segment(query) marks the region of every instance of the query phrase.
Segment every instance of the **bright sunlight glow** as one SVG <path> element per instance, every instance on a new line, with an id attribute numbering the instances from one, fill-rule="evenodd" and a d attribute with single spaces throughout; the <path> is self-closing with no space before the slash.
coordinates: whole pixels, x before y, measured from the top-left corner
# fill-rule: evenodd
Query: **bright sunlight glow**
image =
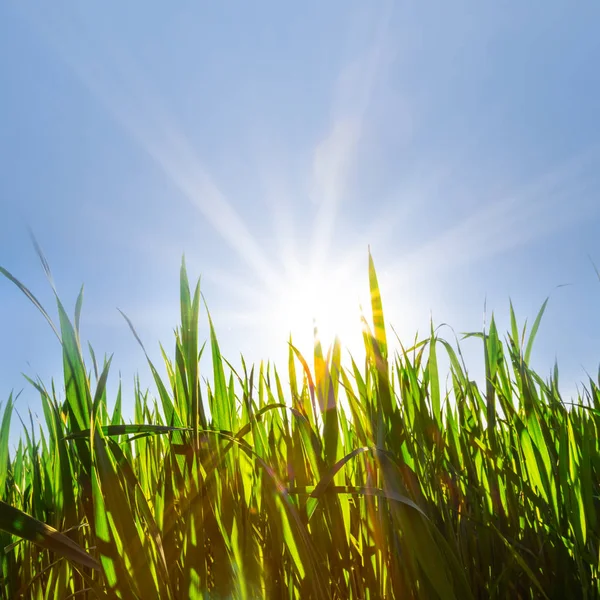
<path id="1" fill-rule="evenodd" d="M 340 339 L 343 349 L 356 356 L 362 348 L 361 310 L 358 280 L 348 269 L 339 268 L 331 270 L 315 267 L 305 269 L 288 269 L 282 282 L 275 291 L 273 310 L 270 321 L 277 332 L 291 334 L 294 345 L 302 351 L 306 351 L 312 347 L 314 326 L 318 331 L 318 337 L 322 344 L 325 353 L 336 337 Z"/>

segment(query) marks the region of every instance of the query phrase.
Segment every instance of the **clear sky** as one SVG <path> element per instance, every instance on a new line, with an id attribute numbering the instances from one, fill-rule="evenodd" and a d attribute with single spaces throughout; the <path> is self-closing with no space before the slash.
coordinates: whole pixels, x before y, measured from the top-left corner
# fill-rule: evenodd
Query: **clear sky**
<path id="1" fill-rule="evenodd" d="M 0 3 L 0 263 L 29 286 L 49 310 L 53 297 L 26 231 L 30 226 L 48 258 L 61 299 L 72 309 L 81 283 L 86 285 L 81 332 L 99 354 L 115 352 L 114 367 L 129 382 L 137 371 L 150 382 L 143 355 L 116 307 L 133 320 L 152 357 L 159 359 L 158 340 L 172 348 L 172 328 L 178 324 L 178 269 L 184 252 L 191 278 L 199 277 L 226 355 L 236 364 L 240 351 L 250 360 L 284 356 L 289 329 L 303 344 L 311 336 L 310 310 L 319 314 L 327 335 L 336 328 L 351 347 L 361 330 L 356 316 L 359 302 L 367 302 L 367 248 L 369 244 L 378 268 L 387 317 L 403 337 L 426 332 L 430 316 L 461 331 L 481 330 L 485 302 L 505 328 L 511 297 L 520 320 L 532 320 L 546 297 L 551 296 L 534 357 L 536 367 L 548 374 L 557 357 L 566 389 L 597 370 L 600 359 L 600 285 L 590 258 L 600 265 L 600 35 L 600 3 L 592 1 L 404 1 L 207 2 L 134 0 L 127 2 Z M 0 280 L 0 399 L 24 387 L 18 408 L 37 405 L 21 375 L 60 376 L 60 350 L 43 318 L 11 283 Z"/>

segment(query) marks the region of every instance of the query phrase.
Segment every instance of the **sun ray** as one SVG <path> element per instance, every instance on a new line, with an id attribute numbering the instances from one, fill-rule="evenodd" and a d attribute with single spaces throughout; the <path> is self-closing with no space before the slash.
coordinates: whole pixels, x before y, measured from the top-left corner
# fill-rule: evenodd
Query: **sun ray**
<path id="1" fill-rule="evenodd" d="M 321 259 L 327 256 L 333 237 L 339 206 L 346 189 L 350 171 L 354 161 L 371 95 L 382 68 L 382 57 L 384 48 L 387 42 L 387 33 L 392 13 L 393 3 L 386 2 L 382 10 L 371 47 L 360 59 L 346 66 L 339 75 L 332 104 L 332 117 L 328 134 L 315 146 L 313 158 L 312 196 L 317 208 L 313 238 L 313 259 Z"/>
<path id="2" fill-rule="evenodd" d="M 114 36 L 109 39 L 100 39 L 90 31 L 86 31 L 85 49 L 75 43 L 86 24 L 70 22 L 64 18 L 50 22 L 51 16 L 30 13 L 29 18 L 43 33 L 64 61 L 107 109 L 115 120 L 147 154 L 151 156 L 182 194 L 202 215 L 246 264 L 250 266 L 263 283 L 272 283 L 274 275 L 270 262 L 246 224 L 233 205 L 224 195 L 207 171 L 173 116 L 163 105 L 159 93 L 152 86 L 131 55 L 121 48 Z"/>
<path id="3" fill-rule="evenodd" d="M 591 190 L 597 189 L 598 184 L 597 169 L 589 168 L 598 163 L 598 151 L 594 148 L 514 190 L 472 212 L 465 218 L 454 224 L 449 225 L 441 234 L 417 247 L 389 267 L 395 278 L 402 274 L 439 272 L 459 265 L 464 266 L 484 258 L 488 259 L 528 243 L 551 232 L 566 227 L 598 213 L 598 206 Z"/>

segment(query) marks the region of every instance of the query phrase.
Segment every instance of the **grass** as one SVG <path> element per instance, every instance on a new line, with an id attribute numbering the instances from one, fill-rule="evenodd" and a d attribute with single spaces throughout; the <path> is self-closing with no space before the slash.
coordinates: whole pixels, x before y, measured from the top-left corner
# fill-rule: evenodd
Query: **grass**
<path id="1" fill-rule="evenodd" d="M 158 396 L 154 398 L 136 381 L 133 398 L 106 398 L 111 359 L 99 363 L 92 350 L 86 364 L 79 335 L 82 295 L 71 320 L 57 296 L 59 321 L 57 327 L 29 290 L 4 269 L 0 269 L 43 312 L 61 341 L 64 370 L 61 384 L 30 380 L 41 396 L 46 427 L 28 427 L 14 451 L 9 451 L 9 430 L 15 414 L 12 396 L 3 405 L 0 429 L 0 598 L 161 598 L 201 598 L 443 598 L 594 598 L 599 596 L 600 388 L 592 379 L 571 406 L 560 397 L 557 368 L 547 381 L 529 368 L 529 358 L 545 304 L 529 332 L 518 327 L 511 305 L 511 330 L 502 339 L 492 319 L 487 331 L 478 333 L 487 371 L 483 390 L 470 380 L 458 344 L 441 339 L 434 328 L 424 340 L 390 355 L 375 268 L 368 257 L 373 323 L 364 322 L 365 362 L 343 367 L 339 342 L 326 353 L 316 342 L 312 365 L 290 344 L 288 365 L 289 389 L 283 390 L 281 372 L 271 365 L 234 369 L 222 358 L 212 322 L 207 350 L 212 353 L 212 380 L 204 384 L 199 365 L 204 349 L 197 336 L 202 301 L 199 286 L 190 287 L 184 264 L 181 270 L 181 323 L 176 331 L 174 361 L 163 351 L 165 378 L 148 358 Z M 446 390 L 437 364 L 440 353 L 446 353 L 451 367 Z M 135 424 L 124 424 L 121 405 L 134 402 Z"/>

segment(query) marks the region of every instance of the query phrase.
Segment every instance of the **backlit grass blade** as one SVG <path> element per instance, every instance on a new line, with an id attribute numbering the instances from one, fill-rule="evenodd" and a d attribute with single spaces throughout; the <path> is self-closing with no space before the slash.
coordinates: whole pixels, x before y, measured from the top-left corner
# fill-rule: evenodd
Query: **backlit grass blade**
<path id="1" fill-rule="evenodd" d="M 529 364 L 532 349 L 541 321 L 549 300 L 549 298 L 547 298 L 542 305 L 537 315 L 531 330 L 528 341 L 526 347 L 524 357 L 525 362 Z"/>
<path id="2" fill-rule="evenodd" d="M 118 385 L 117 395 L 114 406 L 113 413 L 111 420 L 111 425 L 119 425 L 122 420 L 122 388 L 121 381 L 119 381 L 119 387 Z"/>
<path id="3" fill-rule="evenodd" d="M 433 323 L 430 324 L 431 334 L 429 345 L 429 350 L 428 367 L 427 369 L 431 392 L 432 411 L 438 427 L 441 426 L 441 396 L 438 370 L 436 346 L 437 341 L 434 332 Z"/>
<path id="4" fill-rule="evenodd" d="M 100 428 L 104 436 L 113 436 L 143 434 L 152 435 L 166 434 L 174 432 L 191 432 L 192 428 L 187 428 L 149 424 L 125 424 L 121 425 L 113 425 L 101 426 Z M 88 439 L 90 435 L 90 429 L 67 434 L 64 439 L 71 440 L 81 438 Z"/>
<path id="5" fill-rule="evenodd" d="M 371 298 L 371 304 L 374 329 L 374 336 L 379 348 L 382 357 L 385 361 L 387 358 L 387 343 L 382 302 L 378 281 L 372 256 L 369 249 L 369 279 Z"/>
<path id="6" fill-rule="evenodd" d="M 207 424 L 203 406 L 199 398 L 199 379 L 198 362 L 199 358 L 198 341 L 198 325 L 200 302 L 200 282 L 198 281 L 192 298 L 184 259 L 182 259 L 180 274 L 180 295 L 182 352 L 185 365 L 191 416 L 192 420 L 190 424 L 195 432 L 199 428 L 206 428 Z"/>
<path id="7" fill-rule="evenodd" d="M 17 286 L 22 292 L 34 305 L 44 317 L 52 329 L 56 336 L 56 337 L 60 339 L 60 335 L 52 320 L 41 304 L 29 289 L 4 268 L 0 266 L 0 273 Z"/>
<path id="8" fill-rule="evenodd" d="M 63 369 L 66 404 L 69 415 L 70 426 L 73 432 L 89 428 L 92 405 L 90 386 L 77 335 L 60 300 L 56 296 L 61 332 L 61 341 L 63 352 Z M 83 470 L 89 474 L 91 467 L 91 461 L 88 449 L 85 444 L 78 442 L 77 448 Z"/>
<path id="9" fill-rule="evenodd" d="M 0 500 L 0 529 L 16 536 L 32 542 L 41 547 L 56 553 L 56 554 L 89 568 L 99 569 L 99 565 L 95 559 L 69 538 L 51 527 L 16 508 Z"/>
<path id="10" fill-rule="evenodd" d="M 214 383 L 215 387 L 214 391 L 213 402 L 211 406 L 211 413 L 214 424 L 217 428 L 221 429 L 232 430 L 233 420 L 232 408 L 226 400 L 228 396 L 227 388 L 220 349 L 211 317 L 208 314 L 210 333 L 212 356 Z"/>
<path id="11" fill-rule="evenodd" d="M 5 406 L 0 427 L 0 494 L 4 494 L 6 484 L 7 474 L 10 467 L 9 458 L 9 440 L 10 426 L 13 408 L 13 396 L 11 392 Z"/>

